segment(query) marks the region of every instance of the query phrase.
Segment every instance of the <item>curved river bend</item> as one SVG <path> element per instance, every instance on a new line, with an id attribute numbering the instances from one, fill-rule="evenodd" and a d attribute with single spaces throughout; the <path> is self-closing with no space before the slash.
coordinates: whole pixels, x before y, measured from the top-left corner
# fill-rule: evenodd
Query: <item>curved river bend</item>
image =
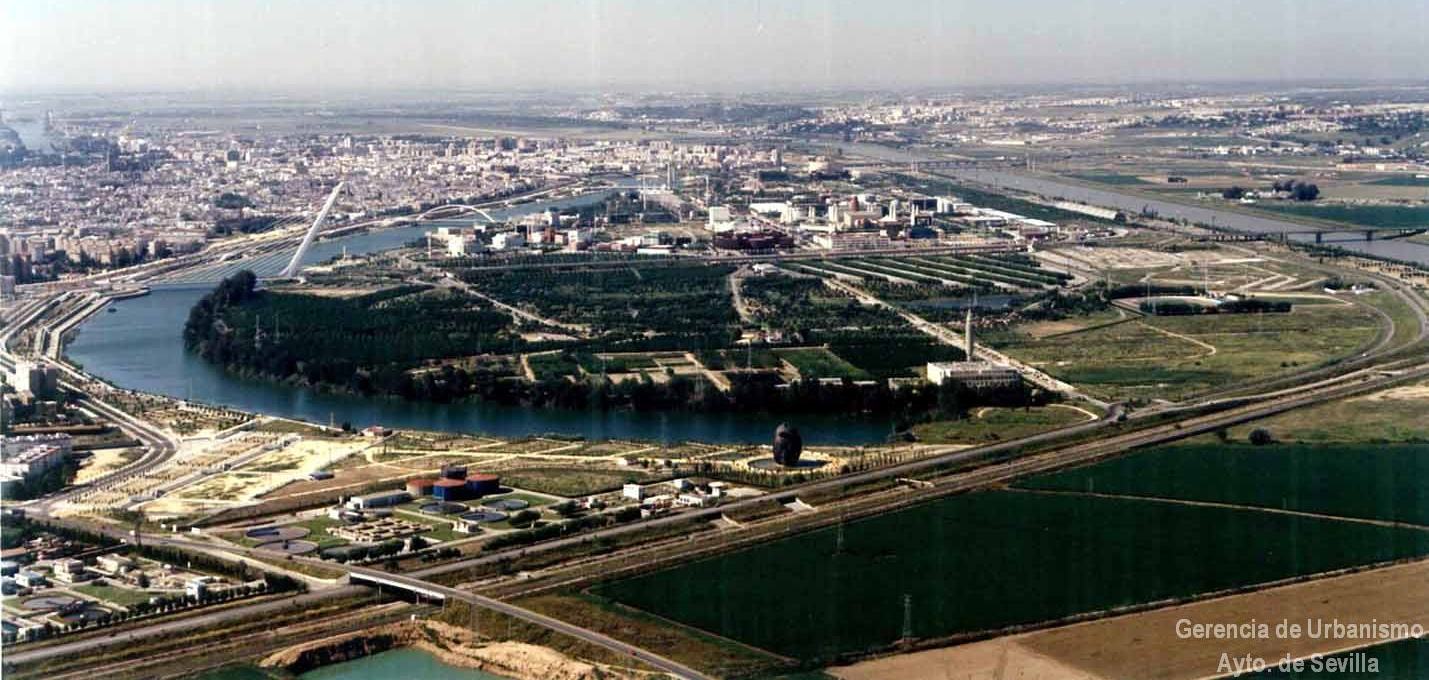
<path id="1" fill-rule="evenodd" d="M 581 411 L 514 407 L 478 402 L 439 404 L 321 392 L 310 388 L 242 378 L 206 362 L 183 348 L 182 331 L 190 307 L 214 285 L 205 283 L 186 286 L 156 286 L 149 295 L 114 302 L 113 313 L 99 313 L 83 323 L 65 353 L 88 372 L 120 387 L 266 414 L 323 423 L 349 422 L 358 428 L 372 423 L 401 428 L 478 433 L 509 437 L 548 434 L 584 436 L 589 439 L 641 439 L 665 442 L 762 443 L 771 440 L 774 428 L 785 418 L 755 414 L 708 414 L 684 412 Z M 804 415 L 788 418 L 799 425 L 807 442 L 826 444 L 865 444 L 883 441 L 890 431 L 887 420 Z M 427 227 L 411 226 L 343 237 L 314 244 L 307 259 L 321 262 L 345 248 L 355 254 L 391 249 L 418 237 Z M 536 202 L 517 208 L 522 212 L 538 211 L 552 205 L 572 205 L 571 199 L 558 202 Z M 582 200 L 601 200 L 603 193 Z"/>

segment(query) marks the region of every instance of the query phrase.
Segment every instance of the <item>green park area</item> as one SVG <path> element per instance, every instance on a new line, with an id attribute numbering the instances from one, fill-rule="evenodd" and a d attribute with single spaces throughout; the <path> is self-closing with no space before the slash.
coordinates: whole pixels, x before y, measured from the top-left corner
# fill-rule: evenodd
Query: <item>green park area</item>
<path id="1" fill-rule="evenodd" d="M 857 380 L 867 379 L 870 375 L 837 355 L 823 348 L 802 348 L 777 351 L 778 356 L 788 362 L 796 368 L 802 378 L 822 379 L 829 378 L 847 378 Z"/>
<path id="2" fill-rule="evenodd" d="M 71 589 L 82 594 L 117 605 L 125 607 L 148 602 L 150 598 L 158 596 L 158 594 L 139 590 L 106 585 L 89 584 L 73 586 Z"/>
<path id="3" fill-rule="evenodd" d="M 1375 562 L 1429 554 L 1429 531 L 1251 510 L 1075 495 L 995 491 L 962 495 L 595 588 L 593 593 L 691 626 L 798 659 L 829 661 L 842 655 L 885 648 L 906 635 L 931 638 L 1051 620 L 1116 607 L 1177 598 Z"/>
<path id="4" fill-rule="evenodd" d="M 620 489 L 626 483 L 646 483 L 657 480 L 658 476 L 640 469 L 620 470 L 583 467 L 533 467 L 510 470 L 502 473 L 503 484 L 536 492 L 568 497 L 576 497 Z"/>
<path id="5" fill-rule="evenodd" d="M 965 418 L 953 420 L 941 420 L 915 425 L 911 430 L 920 442 L 933 443 L 979 445 L 1015 439 L 1087 421 L 1095 417 L 1065 404 L 1039 407 L 1017 408 L 1002 408 L 990 407 L 975 409 Z"/>
<path id="6" fill-rule="evenodd" d="M 1070 175 L 1070 177 L 1087 181 L 1104 184 L 1124 186 L 1129 185 L 1145 185 L 1149 183 L 1135 176 L 1122 174 L 1111 172 L 1083 172 Z"/>
<path id="7" fill-rule="evenodd" d="M 1390 205 L 1312 204 L 1292 202 L 1261 202 L 1252 206 L 1258 210 L 1335 222 L 1356 226 L 1380 227 L 1429 228 L 1429 206 Z"/>
<path id="8" fill-rule="evenodd" d="M 1249 381 L 1304 370 L 1363 351 L 1376 337 L 1380 321 L 1367 309 L 1348 305 L 1307 305 L 1282 314 L 1225 314 L 1206 316 L 1164 316 L 1100 327 L 1080 333 L 1041 338 L 1015 334 L 998 338 L 998 349 L 1041 370 L 1107 399 L 1178 399 L 1211 390 L 1228 388 Z"/>
<path id="9" fill-rule="evenodd" d="M 1422 443 L 1429 442 L 1429 392 L 1429 382 L 1402 385 L 1368 395 L 1334 401 L 1294 410 L 1265 419 L 1229 428 L 1227 439 L 1245 443 L 1253 430 L 1264 429 L 1278 442 L 1317 444 L 1355 444 Z M 1211 437 L 1201 437 L 1198 442 L 1212 441 Z"/>

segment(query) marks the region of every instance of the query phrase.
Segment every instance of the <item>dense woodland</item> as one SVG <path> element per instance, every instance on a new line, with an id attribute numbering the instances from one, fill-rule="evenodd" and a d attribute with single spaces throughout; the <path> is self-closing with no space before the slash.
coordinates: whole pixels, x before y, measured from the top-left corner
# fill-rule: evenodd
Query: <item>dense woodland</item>
<path id="1" fill-rule="evenodd" d="M 961 359 L 962 351 L 932 341 L 886 310 L 869 308 L 828 291 L 815 280 L 778 277 L 746 281 L 746 292 L 768 326 L 786 328 L 856 364 L 872 380 L 797 380 L 787 384 L 772 372 L 730 372 L 731 389 L 722 391 L 701 376 L 671 375 L 613 382 L 603 373 L 644 366 L 625 366 L 631 359 L 598 360 L 593 352 L 630 348 L 692 350 L 715 369 L 739 367 L 757 352 L 760 367 L 778 367 L 779 360 L 770 349 L 746 350 L 732 345 L 741 327 L 729 300 L 728 268 L 699 266 L 598 273 L 542 271 L 473 276 L 486 287 L 563 320 L 579 319 L 603 331 L 588 339 L 541 344 L 522 341 L 510 318 L 479 299 L 448 290 L 406 284 L 354 297 L 323 297 L 256 290 L 256 278 L 246 271 L 227 279 L 192 308 L 184 333 L 187 346 L 205 358 L 240 373 L 362 394 L 441 402 L 473 399 L 515 405 L 585 409 L 688 410 L 705 412 L 856 413 L 888 415 L 906 423 L 941 415 L 958 415 L 974 405 L 1020 405 L 1043 398 L 1024 389 L 977 395 L 956 386 L 910 385 L 891 388 L 885 377 L 913 377 L 926 361 Z M 528 358 L 539 379 L 530 382 L 516 375 L 511 361 L 492 356 L 557 349 Z"/>

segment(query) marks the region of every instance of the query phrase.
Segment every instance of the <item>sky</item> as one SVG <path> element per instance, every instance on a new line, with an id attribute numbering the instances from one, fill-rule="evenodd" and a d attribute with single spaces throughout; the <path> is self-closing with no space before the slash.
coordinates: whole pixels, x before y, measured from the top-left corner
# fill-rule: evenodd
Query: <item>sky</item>
<path id="1" fill-rule="evenodd" d="M 1429 3 L 1424 0 L 836 0 L 297 0 L 3 0 L 0 4 L 0 91 L 337 90 L 554 88 L 691 90 L 768 89 L 815 90 L 1024 84 L 1429 79 Z"/>

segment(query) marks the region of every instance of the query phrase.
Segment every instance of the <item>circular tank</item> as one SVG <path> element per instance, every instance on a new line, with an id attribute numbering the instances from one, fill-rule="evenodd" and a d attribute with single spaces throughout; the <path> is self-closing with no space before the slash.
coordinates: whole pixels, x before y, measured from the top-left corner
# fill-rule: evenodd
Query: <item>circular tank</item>
<path id="1" fill-rule="evenodd" d="M 530 506 L 529 502 L 519 499 L 512 498 L 508 499 L 498 499 L 483 503 L 483 506 L 497 511 L 507 512 L 523 510 Z"/>
<path id="2" fill-rule="evenodd" d="M 476 474 L 466 477 L 470 487 L 474 493 L 485 495 L 498 492 L 500 488 L 500 477 L 492 474 Z"/>
<path id="3" fill-rule="evenodd" d="M 423 514 L 439 514 L 446 515 L 459 513 L 467 510 L 466 506 L 458 503 L 442 502 L 435 502 L 422 505 L 419 509 Z"/>
<path id="4" fill-rule="evenodd" d="M 506 513 L 494 511 L 475 511 L 461 514 L 461 519 L 471 521 L 475 521 L 485 523 L 497 522 L 505 520 L 508 516 Z"/>

